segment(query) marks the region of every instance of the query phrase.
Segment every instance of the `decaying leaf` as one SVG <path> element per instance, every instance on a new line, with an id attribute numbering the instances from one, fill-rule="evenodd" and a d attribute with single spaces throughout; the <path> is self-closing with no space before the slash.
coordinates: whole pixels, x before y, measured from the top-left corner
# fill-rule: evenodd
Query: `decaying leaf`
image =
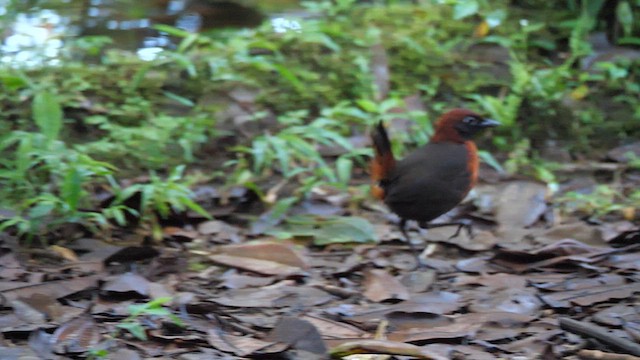
<path id="1" fill-rule="evenodd" d="M 364 296 L 373 301 L 378 302 L 388 300 L 405 300 L 409 299 L 409 293 L 402 283 L 384 270 L 376 269 L 365 271 L 364 288 L 365 286 Z"/>

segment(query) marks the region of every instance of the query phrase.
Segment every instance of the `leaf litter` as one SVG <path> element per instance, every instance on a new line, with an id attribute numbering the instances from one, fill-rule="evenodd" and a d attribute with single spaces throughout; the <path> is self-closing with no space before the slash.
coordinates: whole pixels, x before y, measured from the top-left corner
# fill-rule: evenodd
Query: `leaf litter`
<path id="1" fill-rule="evenodd" d="M 348 199 L 326 190 L 317 191 L 315 197 L 280 214 L 257 216 L 259 226 L 250 227 L 235 217 L 250 191 L 235 189 L 227 195 L 210 190 L 210 209 L 221 216 L 178 227 L 174 224 L 163 227 L 163 244 L 107 242 L 86 238 L 50 247 L 56 257 L 39 258 L 37 252 L 17 252 L 11 247 L 15 240 L 2 240 L 0 261 L 0 330 L 4 339 L 0 350 L 12 359 L 30 355 L 42 358 L 67 358 L 102 351 L 121 358 L 230 359 L 253 358 L 280 359 L 319 359 L 363 353 L 387 354 L 392 359 L 468 359 L 531 358 L 578 358 L 582 352 L 633 353 L 627 342 L 637 342 L 640 337 L 640 248 L 634 222 L 591 224 L 572 218 L 549 222 L 544 215 L 550 209 L 545 188 L 538 183 L 519 181 L 482 185 L 477 195 L 482 207 L 468 202 L 452 215 L 477 220 L 474 237 L 449 238 L 453 229 L 411 230 L 425 250 L 427 268 L 416 268 L 414 256 L 382 206 L 354 208 Z M 520 193 L 528 195 L 515 206 L 509 199 Z"/>

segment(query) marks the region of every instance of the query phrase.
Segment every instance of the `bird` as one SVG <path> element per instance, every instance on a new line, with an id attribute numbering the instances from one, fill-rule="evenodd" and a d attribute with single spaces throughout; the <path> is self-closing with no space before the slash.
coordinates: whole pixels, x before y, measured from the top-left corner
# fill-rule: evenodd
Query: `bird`
<path id="1" fill-rule="evenodd" d="M 420 264 L 419 254 L 409 237 L 406 227 L 409 220 L 417 221 L 420 227 L 427 229 L 445 226 L 459 226 L 452 238 L 458 236 L 464 226 L 470 234 L 470 223 L 462 221 L 439 223 L 429 223 L 433 220 L 446 213 L 462 202 L 477 181 L 479 165 L 478 151 L 472 137 L 483 130 L 500 125 L 498 121 L 483 117 L 470 110 L 458 108 L 446 112 L 435 122 L 434 133 L 427 144 L 410 152 L 404 159 L 396 160 L 393 154 L 389 137 L 382 121 L 378 123 L 371 133 L 374 155 L 370 165 L 373 196 L 383 201 L 391 211 L 400 218 L 399 227 L 401 232 Z"/>

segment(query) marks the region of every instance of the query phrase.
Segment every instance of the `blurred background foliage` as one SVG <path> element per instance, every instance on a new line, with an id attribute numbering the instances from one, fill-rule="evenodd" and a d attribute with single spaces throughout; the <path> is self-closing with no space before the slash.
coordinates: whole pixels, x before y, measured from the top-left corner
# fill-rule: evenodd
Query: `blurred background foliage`
<path id="1" fill-rule="evenodd" d="M 94 228 L 126 223 L 127 214 L 146 215 L 154 223 L 171 208 L 205 212 L 189 198 L 189 184 L 208 181 L 227 186 L 242 185 L 252 189 L 267 203 L 277 202 L 273 187 L 288 184 L 289 194 L 301 199 L 322 184 L 346 191 L 366 182 L 367 129 L 381 119 L 395 124 L 394 147 L 398 154 L 427 141 L 437 115 L 452 107 L 469 107 L 501 121 L 504 125 L 482 141 L 483 160 L 502 171 L 527 174 L 549 183 L 558 182 L 554 169 L 557 163 L 603 158 L 608 149 L 640 139 L 640 51 L 640 2 L 632 0 L 500 1 L 476 0 L 358 1 L 354 0 L 292 1 L 138 1 L 68 2 L 34 1 L 5 1 L 0 19 L 4 36 L 0 66 L 0 152 L 0 195 L 3 211 L 1 228 L 16 228 L 27 235 L 43 233 L 60 223 L 75 222 Z M 596 211 L 625 202 L 638 202 L 638 190 L 622 189 L 615 193 L 598 190 L 610 200 Z M 120 185 L 151 170 L 151 182 L 128 191 Z M 126 199 L 142 193 L 144 208 L 126 206 Z M 101 188 L 117 195 L 108 205 L 98 200 Z M 592 204 L 579 195 L 569 198 L 573 203 Z M 639 165 L 636 157 L 628 159 L 631 167 Z"/>

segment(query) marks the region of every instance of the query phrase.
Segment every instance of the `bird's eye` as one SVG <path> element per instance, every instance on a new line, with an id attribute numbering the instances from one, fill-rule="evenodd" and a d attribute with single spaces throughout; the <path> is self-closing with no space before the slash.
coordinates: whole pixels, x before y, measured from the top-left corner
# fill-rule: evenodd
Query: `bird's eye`
<path id="1" fill-rule="evenodd" d="M 478 123 L 478 119 L 476 117 L 470 116 L 468 116 L 463 119 L 463 122 L 470 125 L 474 125 Z"/>

